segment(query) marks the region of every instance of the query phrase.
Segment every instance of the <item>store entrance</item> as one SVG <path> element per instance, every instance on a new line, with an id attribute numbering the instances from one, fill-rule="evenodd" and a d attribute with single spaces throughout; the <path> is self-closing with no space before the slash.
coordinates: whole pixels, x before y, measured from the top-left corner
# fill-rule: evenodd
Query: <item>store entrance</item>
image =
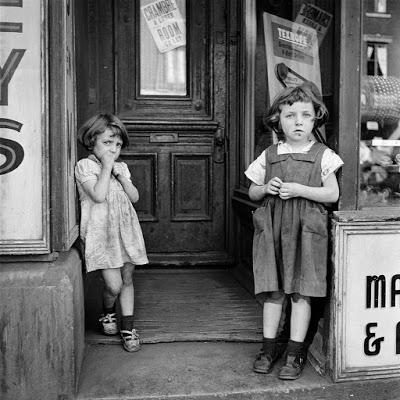
<path id="1" fill-rule="evenodd" d="M 121 153 L 121 158 L 129 167 L 133 182 L 139 190 L 140 200 L 135 204 L 145 241 L 150 264 L 138 267 L 134 274 L 135 298 L 135 323 L 145 342 L 200 339 L 229 337 L 232 326 L 225 319 L 228 314 L 237 321 L 236 328 L 244 338 L 253 340 L 260 331 L 260 315 L 256 301 L 233 277 L 232 213 L 229 195 L 234 180 L 236 137 L 239 101 L 236 71 L 238 67 L 238 50 L 237 3 L 220 0 L 209 2 L 189 2 L 182 0 L 160 3 L 171 6 L 170 13 L 161 18 L 162 9 L 154 8 L 154 1 L 109 1 L 87 0 L 87 7 L 78 8 L 77 28 L 78 90 L 78 123 L 101 111 L 112 111 L 123 121 L 128 130 L 130 146 Z M 110 342 L 120 339 L 99 335 L 98 317 L 102 310 L 101 298 L 103 286 L 101 274 L 97 271 L 85 276 L 85 308 L 87 341 Z M 174 33 L 167 27 L 158 38 L 152 24 L 169 21 Z M 167 30 L 171 40 L 165 41 Z"/>

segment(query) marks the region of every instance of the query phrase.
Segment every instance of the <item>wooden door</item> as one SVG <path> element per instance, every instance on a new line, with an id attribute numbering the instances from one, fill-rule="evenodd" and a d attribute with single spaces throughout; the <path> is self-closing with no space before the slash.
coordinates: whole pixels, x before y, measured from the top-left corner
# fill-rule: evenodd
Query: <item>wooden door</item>
<path id="1" fill-rule="evenodd" d="M 134 1 L 129 0 L 99 1 L 89 0 L 89 39 L 93 41 L 96 63 L 91 65 L 89 95 L 92 108 L 113 109 L 127 126 L 131 144 L 121 157 L 128 164 L 135 184 L 140 191 L 140 200 L 135 206 L 139 216 L 151 262 L 165 264 L 221 263 L 229 261 L 227 233 L 227 178 L 226 101 L 227 89 L 226 34 L 225 1 L 192 1 L 180 0 L 156 2 L 148 0 Z M 145 11 L 150 20 L 165 22 L 169 17 L 174 30 L 159 31 L 162 40 L 169 34 L 171 39 L 182 32 L 182 25 L 175 24 L 180 13 L 184 22 L 186 45 L 161 53 L 146 21 Z M 160 60 L 161 72 L 154 65 L 154 60 Z M 165 14 L 165 7 L 170 7 L 170 15 Z M 165 63 L 172 63 L 165 69 Z"/>

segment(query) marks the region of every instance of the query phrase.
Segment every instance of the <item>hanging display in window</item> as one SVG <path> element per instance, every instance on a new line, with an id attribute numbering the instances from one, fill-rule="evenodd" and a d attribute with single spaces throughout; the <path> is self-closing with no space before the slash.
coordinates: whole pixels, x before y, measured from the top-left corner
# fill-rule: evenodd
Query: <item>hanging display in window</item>
<path id="1" fill-rule="evenodd" d="M 319 44 L 320 46 L 328 30 L 332 20 L 333 16 L 329 13 L 318 7 L 312 4 L 303 3 L 297 16 L 295 22 L 308 26 L 316 30 Z"/>
<path id="2" fill-rule="evenodd" d="M 284 87 L 299 85 L 307 81 L 316 86 L 321 93 L 321 80 L 319 58 L 317 33 L 314 29 L 276 16 L 268 13 L 264 13 L 264 27 L 266 54 L 269 94 L 270 102 Z"/>

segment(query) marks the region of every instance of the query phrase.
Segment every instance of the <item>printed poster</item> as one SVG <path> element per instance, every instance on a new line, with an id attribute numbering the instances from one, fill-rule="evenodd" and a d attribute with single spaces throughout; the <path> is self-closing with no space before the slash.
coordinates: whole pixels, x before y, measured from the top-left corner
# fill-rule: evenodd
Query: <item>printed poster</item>
<path id="1" fill-rule="evenodd" d="M 186 44 L 186 27 L 185 22 L 177 5 L 175 0 L 157 0 L 141 7 L 141 11 L 157 47 L 160 52 L 163 53 L 184 45 Z"/>
<path id="2" fill-rule="evenodd" d="M 296 86 L 308 81 L 316 85 L 316 86 L 322 94 L 317 32 L 314 29 L 301 24 L 284 19 L 268 13 L 264 13 L 263 17 L 264 21 L 264 28 L 266 53 L 267 72 L 270 104 L 278 93 L 286 87 Z"/>
<path id="3" fill-rule="evenodd" d="M 316 6 L 308 3 L 303 3 L 296 18 L 295 22 L 308 26 L 314 29 L 317 32 L 318 42 L 320 46 L 328 30 L 333 17 L 331 14 Z"/>

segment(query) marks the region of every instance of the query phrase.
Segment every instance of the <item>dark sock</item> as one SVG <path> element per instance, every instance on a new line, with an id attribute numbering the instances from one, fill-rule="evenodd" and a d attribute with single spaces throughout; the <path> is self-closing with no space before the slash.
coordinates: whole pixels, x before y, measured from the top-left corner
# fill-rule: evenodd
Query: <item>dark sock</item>
<path id="1" fill-rule="evenodd" d="M 264 336 L 263 341 L 263 345 L 262 350 L 265 354 L 269 354 L 273 357 L 277 356 L 276 355 L 277 350 L 276 345 L 277 341 L 276 338 L 265 338 Z"/>
<path id="2" fill-rule="evenodd" d="M 104 315 L 111 314 L 116 312 L 116 308 L 115 303 L 111 308 L 107 307 L 103 304 L 103 311 Z"/>
<path id="3" fill-rule="evenodd" d="M 125 330 L 132 331 L 134 323 L 134 317 L 133 315 L 129 315 L 127 316 L 122 316 L 121 321 L 121 330 Z"/>
<path id="4" fill-rule="evenodd" d="M 304 352 L 304 342 L 299 342 L 291 340 L 289 340 L 287 348 L 287 354 L 290 355 L 294 355 L 303 354 Z"/>

